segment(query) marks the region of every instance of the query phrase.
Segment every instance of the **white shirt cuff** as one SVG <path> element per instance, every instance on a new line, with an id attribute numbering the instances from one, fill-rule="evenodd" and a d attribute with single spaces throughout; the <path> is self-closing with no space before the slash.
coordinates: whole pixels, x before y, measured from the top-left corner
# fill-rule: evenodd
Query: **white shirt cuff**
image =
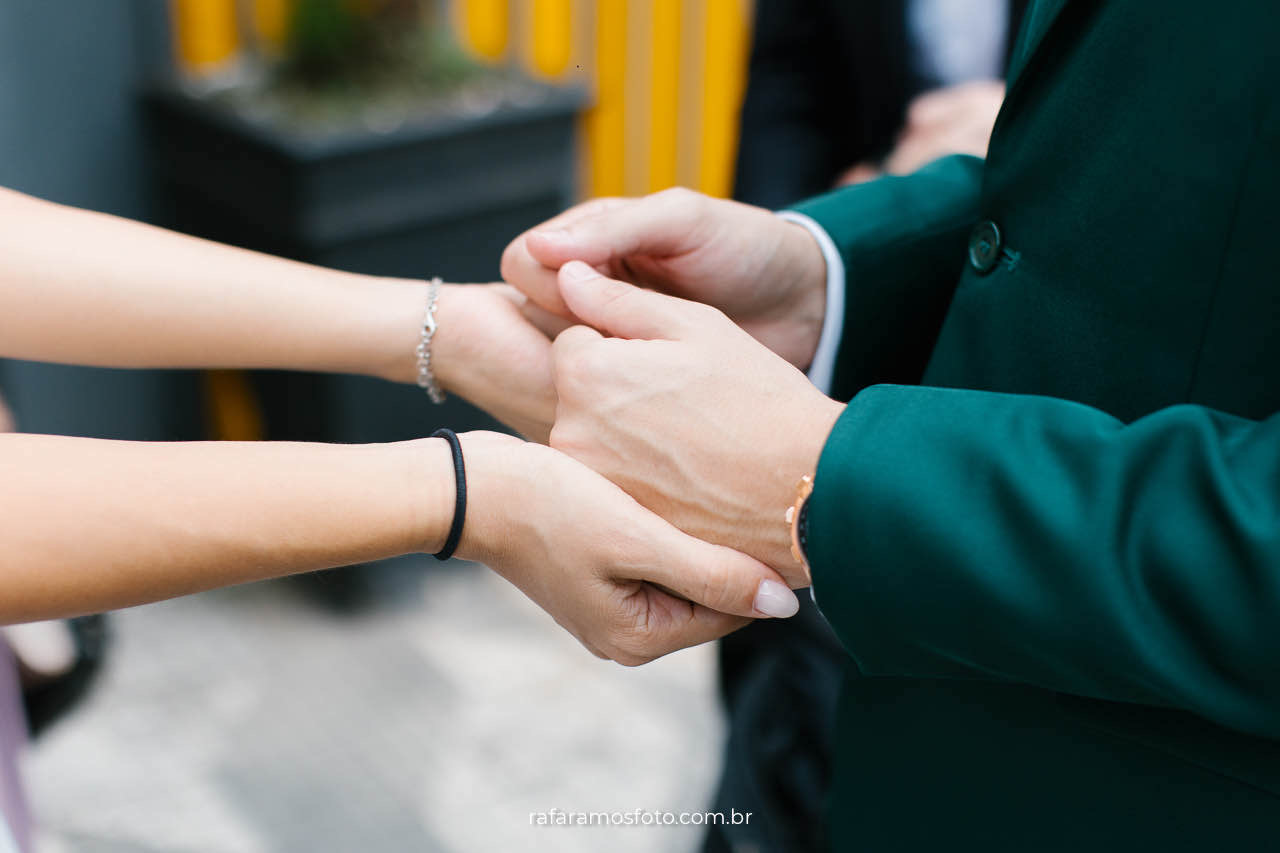
<path id="1" fill-rule="evenodd" d="M 826 265 L 826 309 L 817 349 L 807 375 L 813 384 L 826 395 L 831 393 L 836 358 L 843 333 L 846 273 L 842 258 L 830 236 L 818 223 L 806 215 L 791 211 L 782 211 L 776 215 L 785 220 L 801 226 L 806 229 L 818 244 Z"/>

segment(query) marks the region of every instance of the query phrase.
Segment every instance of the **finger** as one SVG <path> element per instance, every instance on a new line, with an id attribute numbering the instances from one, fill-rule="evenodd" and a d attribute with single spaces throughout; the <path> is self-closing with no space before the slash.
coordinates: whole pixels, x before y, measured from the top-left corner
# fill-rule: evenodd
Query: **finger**
<path id="1" fill-rule="evenodd" d="M 538 306 L 523 293 L 509 284 L 493 284 L 495 291 L 516 306 L 529 324 L 540 331 L 549 339 L 553 339 L 567 328 L 573 325 L 572 321 L 556 315 Z"/>
<path id="2" fill-rule="evenodd" d="M 649 545 L 642 552 L 643 559 L 628 567 L 619 567 L 614 570 L 618 580 L 641 580 L 661 586 L 692 602 L 722 613 L 751 618 L 786 618 L 798 612 L 799 601 L 781 576 L 763 563 L 729 548 L 710 544 L 682 532 L 650 512 L 636 527 Z"/>
<path id="3" fill-rule="evenodd" d="M 652 588 L 636 594 L 646 596 L 645 611 L 647 615 L 646 629 L 631 656 L 615 654 L 615 660 L 626 665 L 634 665 L 647 662 L 674 652 L 716 640 L 750 623 L 752 619 L 723 613 L 698 605 L 691 605 Z"/>
<path id="4" fill-rule="evenodd" d="M 526 300 L 520 307 L 521 312 L 528 322 L 552 340 L 565 330 L 575 324 L 575 320 L 564 318 L 544 309 L 530 300 Z"/>
<path id="5" fill-rule="evenodd" d="M 572 314 L 561 297 L 557 281 L 557 268 L 547 268 L 532 257 L 527 248 L 528 234 L 523 234 L 510 243 L 503 254 L 500 267 L 502 278 L 528 297 L 532 302 L 551 314 L 572 320 Z"/>
<path id="6" fill-rule="evenodd" d="M 886 173 L 898 175 L 909 174 L 948 153 L 945 142 L 939 139 L 937 135 L 928 133 L 913 133 L 903 138 L 885 162 L 884 167 Z"/>
<path id="7" fill-rule="evenodd" d="M 626 206 L 635 204 L 642 199 L 618 197 L 600 197 L 578 204 L 530 231 L 552 230 L 568 228 L 580 222 L 612 212 Z"/>
<path id="8" fill-rule="evenodd" d="M 841 175 L 837 182 L 837 186 L 844 186 L 863 183 L 880 177 L 882 173 L 878 165 L 868 162 L 861 162 L 851 167 Z"/>
<path id="9" fill-rule="evenodd" d="M 705 319 L 706 306 L 644 289 L 603 276 L 595 269 L 580 261 L 571 261 L 561 268 L 559 278 L 561 294 L 570 311 L 584 323 L 611 336 L 628 339 L 663 340 L 684 340 L 698 326 L 699 318 Z"/>
<path id="10" fill-rule="evenodd" d="M 691 243 L 691 236 L 703 220 L 702 203 L 705 197 L 691 191 L 677 188 L 619 204 L 602 205 L 591 215 L 570 218 L 556 226 L 536 229 L 528 234 L 526 245 L 531 257 L 546 268 L 556 269 L 571 260 L 580 260 L 599 268 L 631 255 L 668 256 L 687 250 Z"/>
<path id="11" fill-rule="evenodd" d="M 980 80 L 935 90 L 919 96 L 908 108 L 907 125 L 919 129 L 943 127 L 962 123 L 976 115 L 989 116 L 992 122 L 1004 97 L 1005 89 L 1003 81 L 993 80 Z"/>
<path id="12" fill-rule="evenodd" d="M 558 354 L 563 354 L 597 342 L 604 340 L 604 336 L 589 326 L 580 326 L 571 326 L 556 336 L 555 340 L 551 342 L 552 352 Z"/>
<path id="13" fill-rule="evenodd" d="M 503 279 L 524 293 L 536 304 L 550 314 L 572 319 L 560 296 L 556 281 L 556 273 L 561 263 L 549 267 L 544 265 L 530 254 L 526 243 L 531 232 L 526 231 L 511 242 L 503 252 L 500 269 Z M 599 198 L 577 205 L 538 226 L 536 230 L 554 230 L 567 227 L 587 219 L 601 215 L 635 201 L 630 199 L 612 198 Z"/>
<path id="14" fill-rule="evenodd" d="M 956 114 L 963 112 L 963 103 L 955 97 L 951 90 L 943 89 L 921 95 L 909 105 L 906 126 L 923 130 L 935 125 L 949 123 Z"/>

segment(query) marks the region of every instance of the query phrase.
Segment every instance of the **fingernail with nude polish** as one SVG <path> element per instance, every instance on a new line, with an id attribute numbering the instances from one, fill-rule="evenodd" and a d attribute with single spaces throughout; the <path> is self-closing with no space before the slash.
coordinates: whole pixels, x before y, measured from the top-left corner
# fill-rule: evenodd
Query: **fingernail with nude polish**
<path id="1" fill-rule="evenodd" d="M 799 609 L 799 601 L 791 589 L 781 583 L 770 579 L 761 580 L 753 605 L 756 611 L 772 618 L 787 618 L 796 614 Z"/>

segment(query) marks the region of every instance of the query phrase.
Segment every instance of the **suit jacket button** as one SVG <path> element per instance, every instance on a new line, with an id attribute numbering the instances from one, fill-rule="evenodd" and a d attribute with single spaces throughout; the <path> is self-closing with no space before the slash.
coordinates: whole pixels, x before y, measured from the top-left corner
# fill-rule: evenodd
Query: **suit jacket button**
<path id="1" fill-rule="evenodd" d="M 971 232 L 968 251 L 970 265 L 980 274 L 989 273 L 997 264 L 1001 256 L 1003 245 L 1002 235 L 997 225 L 988 219 L 979 223 Z"/>

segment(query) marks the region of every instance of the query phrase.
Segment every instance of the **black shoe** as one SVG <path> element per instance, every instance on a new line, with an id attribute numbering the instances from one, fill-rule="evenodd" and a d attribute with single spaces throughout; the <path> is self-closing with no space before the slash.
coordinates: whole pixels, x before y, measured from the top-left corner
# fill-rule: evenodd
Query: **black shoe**
<path id="1" fill-rule="evenodd" d="M 23 699 L 31 737 L 37 737 L 84 698 L 93 684 L 101 667 L 109 639 L 105 614 L 96 614 L 70 620 L 68 624 L 73 636 L 77 652 L 76 660 L 71 669 L 58 676 L 23 690 Z"/>

